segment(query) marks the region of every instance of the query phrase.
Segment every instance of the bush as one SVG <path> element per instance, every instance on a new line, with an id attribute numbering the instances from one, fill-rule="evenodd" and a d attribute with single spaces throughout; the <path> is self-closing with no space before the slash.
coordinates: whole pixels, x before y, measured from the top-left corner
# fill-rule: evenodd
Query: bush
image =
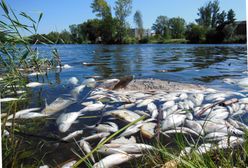
<path id="1" fill-rule="evenodd" d="M 187 28 L 186 32 L 185 33 L 186 40 L 187 40 L 191 43 L 202 43 L 205 39 L 206 33 L 206 29 L 202 26 L 198 25 L 191 23 L 193 24 L 188 25 Z"/>

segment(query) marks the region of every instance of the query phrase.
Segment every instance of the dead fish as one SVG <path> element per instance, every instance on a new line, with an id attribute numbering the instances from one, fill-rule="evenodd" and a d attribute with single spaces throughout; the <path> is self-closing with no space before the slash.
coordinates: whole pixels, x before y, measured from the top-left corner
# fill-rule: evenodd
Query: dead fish
<path id="1" fill-rule="evenodd" d="M 85 80 L 84 79 L 83 84 L 84 84 L 88 87 L 94 88 L 96 86 L 96 82 L 94 78 L 90 78 Z"/>
<path id="2" fill-rule="evenodd" d="M 190 128 L 196 132 L 201 135 L 204 135 L 204 132 L 203 128 L 198 122 L 189 120 L 186 119 L 185 122 L 185 126 L 189 127 Z"/>
<path id="3" fill-rule="evenodd" d="M 45 72 L 34 72 L 27 75 L 30 76 L 34 76 L 41 75 L 45 75 Z"/>
<path id="4" fill-rule="evenodd" d="M 71 77 L 70 79 L 69 77 L 68 83 L 72 84 L 73 85 L 77 85 L 79 81 L 76 77 Z"/>
<path id="5" fill-rule="evenodd" d="M 237 146 L 238 145 L 240 145 L 244 143 L 244 139 L 242 138 L 237 137 L 233 136 L 229 136 L 231 137 L 228 137 L 218 142 L 218 148 L 223 149 L 224 149 Z"/>
<path id="6" fill-rule="evenodd" d="M 99 151 L 99 152 L 107 154 L 120 153 L 117 151 L 122 151 L 130 154 L 141 153 L 145 151 L 153 150 L 157 149 L 155 147 L 145 144 L 137 143 L 134 143 L 130 144 L 105 144 Z M 119 150 L 114 150 L 114 149 L 118 149 Z"/>
<path id="7" fill-rule="evenodd" d="M 171 134 L 179 133 L 192 135 L 199 136 L 199 134 L 193 130 L 186 127 L 176 127 L 174 128 L 173 128 L 170 130 L 165 131 L 162 133 L 166 134 L 170 134 L 173 133 Z"/>
<path id="8" fill-rule="evenodd" d="M 92 101 L 88 101 L 86 102 L 82 102 L 81 105 L 86 106 L 93 104 L 95 103 Z"/>
<path id="9" fill-rule="evenodd" d="M 117 109 L 127 109 L 132 107 L 135 106 L 135 103 L 127 103 L 129 104 L 124 104 L 118 107 Z"/>
<path id="10" fill-rule="evenodd" d="M 126 162 L 132 159 L 142 156 L 141 154 L 135 154 L 135 155 L 120 153 L 115 153 L 117 154 L 113 154 L 106 157 L 101 160 L 93 165 L 93 168 L 110 168 Z"/>
<path id="11" fill-rule="evenodd" d="M 83 134 L 83 130 L 79 130 L 75 131 L 66 136 L 67 137 L 62 138 L 62 140 L 67 141 L 79 135 Z"/>
<path id="12" fill-rule="evenodd" d="M 91 146 L 90 145 L 87 141 L 83 140 L 80 140 L 79 143 L 80 147 L 84 148 L 83 149 L 87 154 L 91 152 L 92 150 Z M 95 162 L 95 160 L 93 155 L 90 155 L 90 157 L 93 162 L 94 164 Z"/>
<path id="13" fill-rule="evenodd" d="M 137 108 L 144 107 L 142 106 L 146 106 L 150 103 L 153 102 L 153 99 L 146 99 L 144 100 L 143 100 L 139 103 L 137 104 Z"/>
<path id="14" fill-rule="evenodd" d="M 221 139 L 227 136 L 229 134 L 222 132 L 213 132 L 211 133 L 210 133 L 204 136 L 206 137 L 203 138 L 208 139 L 215 139 L 213 140 L 217 139 L 216 140 L 220 138 Z"/>
<path id="15" fill-rule="evenodd" d="M 69 69 L 73 67 L 68 64 L 65 64 L 61 66 L 57 66 L 56 68 L 58 68 Z"/>
<path id="16" fill-rule="evenodd" d="M 153 103 L 152 102 L 147 105 L 147 109 L 150 113 L 152 117 L 152 118 L 156 118 L 158 115 L 158 111 L 157 106 Z"/>
<path id="17" fill-rule="evenodd" d="M 239 102 L 244 104 L 248 104 L 248 98 L 243 98 L 239 99 Z"/>
<path id="18" fill-rule="evenodd" d="M 140 118 L 141 116 L 131 111 L 123 109 L 124 110 L 116 110 L 110 111 L 105 113 L 104 115 L 111 115 L 117 118 L 122 119 L 127 122 L 132 122 Z"/>
<path id="19" fill-rule="evenodd" d="M 80 85 L 76 87 L 71 91 L 71 94 L 73 98 L 77 98 L 77 97 L 80 93 L 81 92 L 84 90 L 85 86 L 86 85 Z"/>
<path id="20" fill-rule="evenodd" d="M 196 152 L 200 154 L 204 154 L 212 150 L 213 148 L 214 150 L 214 145 L 210 143 L 205 143 L 201 145 L 200 145 L 197 150 Z"/>
<path id="21" fill-rule="evenodd" d="M 155 127 L 158 125 L 155 123 L 147 122 L 149 123 L 145 123 L 141 126 L 140 130 L 143 136 L 149 139 L 150 139 L 155 136 Z"/>
<path id="22" fill-rule="evenodd" d="M 100 133 L 96 133 L 90 136 L 86 137 L 83 138 L 84 141 L 89 141 L 97 139 L 101 139 L 106 137 L 110 135 L 110 133 L 108 132 L 102 132 Z"/>
<path id="23" fill-rule="evenodd" d="M 18 118 L 21 119 L 28 119 L 40 117 L 44 117 L 47 116 L 47 115 L 43 113 L 29 112 L 28 113 L 20 114 Z"/>
<path id="24" fill-rule="evenodd" d="M 171 114 L 173 115 L 169 115 L 168 118 L 167 116 L 165 120 L 163 120 L 162 125 L 162 129 L 163 131 L 168 129 L 171 128 L 179 126 L 184 123 L 184 122 L 186 118 L 186 116 L 185 115 L 177 114 Z"/>
<path id="25" fill-rule="evenodd" d="M 202 103 L 204 99 L 204 95 L 200 93 L 196 94 L 191 94 L 189 97 L 189 98 L 196 106 L 200 106 Z"/>
<path id="26" fill-rule="evenodd" d="M 175 101 L 169 101 L 165 102 L 162 106 L 162 108 L 163 110 L 173 106 L 175 105 Z"/>
<path id="27" fill-rule="evenodd" d="M 42 114 L 43 113 L 50 115 L 51 115 L 62 110 L 66 108 L 72 104 L 76 102 L 75 101 L 74 99 L 64 99 L 60 97 L 56 99 L 55 99 L 52 103 L 48 105 L 46 104 L 45 108 L 42 110 Z"/>
<path id="28" fill-rule="evenodd" d="M 110 143 L 115 144 L 135 144 L 136 142 L 136 140 L 134 136 L 131 136 L 129 139 L 124 137 L 121 137 L 113 140 L 112 139 Z"/>
<path id="29" fill-rule="evenodd" d="M 85 125 L 86 128 L 93 129 L 97 131 L 98 132 L 114 132 L 118 131 L 118 127 L 117 124 L 116 124 L 112 122 L 106 122 L 106 124 L 100 124 L 91 126 L 87 126 Z"/>
<path id="30" fill-rule="evenodd" d="M 72 168 L 73 166 L 76 162 L 74 159 L 73 161 L 71 161 L 61 166 L 61 168 Z"/>
<path id="31" fill-rule="evenodd" d="M 141 130 L 140 129 L 140 128 L 143 124 L 143 122 L 139 123 L 138 123 L 134 125 L 133 125 L 128 128 L 122 133 L 117 137 L 122 137 L 123 135 L 123 137 L 135 134 L 136 133 Z"/>
<path id="32" fill-rule="evenodd" d="M 81 114 L 81 111 L 79 111 L 77 112 L 64 113 L 62 114 L 57 118 L 56 122 L 58 126 L 59 131 L 62 132 L 66 132 L 71 126 L 75 121 Z"/>
<path id="33" fill-rule="evenodd" d="M 90 104 L 82 109 L 81 112 L 98 111 L 103 109 L 105 105 L 99 101 L 94 104 Z"/>
<path id="34" fill-rule="evenodd" d="M 8 97 L 10 98 L 0 98 L 0 103 L 5 102 L 13 101 L 17 101 L 21 99 L 17 98 L 12 98 Z"/>
<path id="35" fill-rule="evenodd" d="M 15 113 L 15 118 L 19 118 L 21 114 L 22 115 L 26 113 L 32 112 L 40 110 L 40 108 L 31 108 L 27 109 L 21 110 Z M 7 120 L 12 119 L 14 116 L 14 114 L 12 114 L 8 116 Z"/>
<path id="36" fill-rule="evenodd" d="M 34 88 L 35 87 L 47 85 L 46 83 L 32 82 L 29 83 L 25 86 L 27 87 Z"/>
<path id="37" fill-rule="evenodd" d="M 112 90 L 115 86 L 115 85 L 119 83 L 121 81 L 118 79 L 107 79 L 109 80 L 105 80 L 99 87 L 108 89 Z"/>
<path id="38" fill-rule="evenodd" d="M 182 150 L 181 151 L 179 155 L 179 157 L 183 157 L 188 155 L 192 150 L 192 147 L 186 147 Z"/>

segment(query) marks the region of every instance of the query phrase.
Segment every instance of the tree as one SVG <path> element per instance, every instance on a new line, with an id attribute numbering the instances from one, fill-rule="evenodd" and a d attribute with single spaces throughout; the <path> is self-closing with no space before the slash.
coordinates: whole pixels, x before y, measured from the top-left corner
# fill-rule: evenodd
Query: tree
<path id="1" fill-rule="evenodd" d="M 67 30 L 63 30 L 60 34 L 60 38 L 61 42 L 65 44 L 69 44 L 72 43 L 70 31 L 69 33 Z"/>
<path id="2" fill-rule="evenodd" d="M 97 13 L 96 14 L 97 17 L 101 17 L 103 19 L 110 16 L 111 14 L 111 9 L 110 7 L 105 0 L 94 0 L 91 5 L 92 10 L 93 8 L 93 13 Z"/>
<path id="3" fill-rule="evenodd" d="M 185 33 L 186 39 L 189 40 L 190 43 L 199 43 L 204 41 L 205 39 L 206 30 L 203 26 L 194 24 L 195 23 L 192 23 L 188 25 L 187 28 L 186 32 Z"/>
<path id="4" fill-rule="evenodd" d="M 69 28 L 71 35 L 72 41 L 76 42 L 77 44 L 80 40 L 79 39 L 79 30 L 78 25 L 74 24 L 72 25 L 70 25 Z"/>
<path id="5" fill-rule="evenodd" d="M 196 21 L 198 24 L 203 26 L 207 28 L 211 26 L 212 20 L 212 4 L 210 1 L 209 3 L 202 7 L 197 10 L 199 11 L 197 15 L 199 16 L 198 20 L 197 18 Z"/>
<path id="6" fill-rule="evenodd" d="M 178 17 L 176 18 L 171 18 L 169 21 L 169 26 L 172 38 L 176 39 L 177 38 L 182 38 L 184 35 L 186 22 L 185 21 L 183 18 Z"/>
<path id="7" fill-rule="evenodd" d="M 235 16 L 235 12 L 231 9 L 230 9 L 227 14 L 227 22 L 230 23 L 234 23 L 236 19 Z"/>
<path id="8" fill-rule="evenodd" d="M 211 4 L 212 10 L 212 18 L 211 27 L 213 28 L 217 26 L 217 20 L 219 13 L 220 7 L 219 6 L 219 2 L 220 1 L 216 0 Z"/>
<path id="9" fill-rule="evenodd" d="M 169 27 L 169 21 L 168 17 L 164 16 L 158 16 L 155 22 L 152 27 L 152 28 L 155 32 L 158 35 L 168 38 L 170 36 Z"/>
<path id="10" fill-rule="evenodd" d="M 127 29 L 126 18 L 131 14 L 132 6 L 132 0 L 117 0 L 115 3 L 115 7 L 114 7 L 116 19 L 118 20 L 117 26 L 117 40 L 119 43 L 123 43 L 123 40 L 124 38 L 127 34 Z"/>
<path id="11" fill-rule="evenodd" d="M 136 11 L 134 15 L 134 22 L 136 25 L 138 31 L 138 35 L 139 37 L 138 38 L 139 40 L 142 39 L 143 33 L 144 32 L 143 28 L 143 24 L 142 15 L 140 11 Z"/>
<path id="12" fill-rule="evenodd" d="M 219 15 L 218 13 L 217 20 L 217 25 L 219 26 L 220 25 L 224 25 L 225 21 L 226 21 L 226 17 L 227 15 L 225 11 L 223 10 Z"/>

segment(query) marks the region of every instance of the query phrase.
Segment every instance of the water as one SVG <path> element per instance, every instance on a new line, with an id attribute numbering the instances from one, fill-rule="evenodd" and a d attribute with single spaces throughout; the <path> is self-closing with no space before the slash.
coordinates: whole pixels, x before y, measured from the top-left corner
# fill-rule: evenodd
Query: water
<path id="1" fill-rule="evenodd" d="M 41 57 L 46 57 L 51 55 L 51 48 L 57 48 L 63 64 L 69 64 L 73 68 L 54 71 L 50 71 L 47 78 L 39 78 L 40 81 L 49 82 L 50 85 L 40 88 L 34 89 L 30 103 L 30 107 L 44 107 L 46 100 L 49 104 L 58 97 L 66 97 L 73 87 L 72 85 L 68 85 L 68 79 L 73 76 L 78 78 L 81 82 L 89 76 L 99 76 L 103 79 L 110 78 L 118 78 L 129 75 L 133 75 L 137 78 L 154 78 L 179 82 L 188 83 L 199 84 L 218 89 L 227 90 L 240 90 L 239 86 L 227 84 L 223 82 L 224 78 L 238 79 L 246 77 L 248 73 L 242 73 L 247 71 L 247 57 L 246 55 L 247 45 L 201 45 L 167 44 L 145 44 L 143 45 L 50 45 L 52 46 L 39 45 L 33 46 L 38 48 L 39 53 Z M 62 144 L 58 147 L 44 156 L 45 163 L 56 165 L 64 161 L 72 158 L 71 145 Z M 49 135 L 53 134 L 58 137 L 62 137 L 66 135 L 58 132 L 57 127 L 54 120 L 45 123 L 43 132 L 38 134 Z M 70 131 L 80 129 L 83 124 L 94 124 L 98 119 L 88 119 L 86 120 L 80 120 L 81 124 L 75 124 Z M 59 113 L 75 111 L 80 110 L 83 106 L 77 103 Z M 37 156 L 43 157 L 45 152 L 54 148 L 54 146 L 46 146 L 42 148 L 43 152 L 38 153 Z M 93 63 L 101 63 L 100 65 L 92 66 L 84 66 L 82 62 Z M 81 100 L 89 90 L 87 90 L 80 96 Z M 29 80 L 37 80 L 35 76 Z M 74 149 L 78 147 L 74 146 Z"/>
<path id="2" fill-rule="evenodd" d="M 229 87 L 222 82 L 222 78 L 241 78 L 247 75 L 241 72 L 247 71 L 247 66 L 246 45 L 206 45 L 172 44 L 146 44 L 142 45 L 55 45 L 49 46 L 37 45 L 41 56 L 50 55 L 51 48 L 57 48 L 62 60 L 63 64 L 69 64 L 74 68 L 65 70 L 59 73 L 51 73 L 50 75 L 51 79 L 56 81 L 57 84 L 66 84 L 66 79 L 73 76 L 83 79 L 87 76 L 97 75 L 103 78 L 110 78 L 119 77 L 127 75 L 135 75 L 136 78 L 155 78 L 180 82 L 201 84 L 218 87 L 221 85 L 221 87 Z M 105 65 L 89 66 L 87 67 L 82 65 L 83 62 L 94 63 L 102 63 Z M 168 72 L 161 72 L 161 70 L 165 70 Z"/>

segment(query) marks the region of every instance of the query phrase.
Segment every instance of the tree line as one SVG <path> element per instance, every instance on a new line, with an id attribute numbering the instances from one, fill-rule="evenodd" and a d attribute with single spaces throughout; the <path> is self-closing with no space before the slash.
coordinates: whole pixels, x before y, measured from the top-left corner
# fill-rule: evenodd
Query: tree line
<path id="1" fill-rule="evenodd" d="M 152 36 L 145 35 L 143 25 L 142 13 L 140 11 L 136 11 L 133 17 L 133 21 L 135 25 L 136 33 L 136 37 L 135 35 L 126 19 L 132 12 L 132 0 L 116 0 L 113 8 L 113 12 L 109 4 L 104 0 L 94 0 L 91 4 L 92 12 L 96 14 L 96 18 L 88 20 L 80 24 L 69 25 L 69 31 L 65 30 L 61 32 L 49 32 L 51 33 L 41 35 L 37 34 L 29 37 L 30 43 L 40 43 L 44 42 L 63 43 L 67 44 L 74 43 L 97 43 L 112 44 L 135 43 L 146 43 L 150 42 L 161 43 L 175 39 L 182 39 L 185 43 L 185 39 L 190 43 L 219 43 L 242 42 L 246 42 L 246 35 L 241 36 L 235 34 L 236 24 L 235 12 L 231 9 L 227 11 L 220 11 L 219 0 L 210 1 L 198 9 L 196 22 L 187 24 L 183 18 L 179 17 L 168 18 L 167 16 L 158 16 L 151 28 L 154 33 Z"/>

